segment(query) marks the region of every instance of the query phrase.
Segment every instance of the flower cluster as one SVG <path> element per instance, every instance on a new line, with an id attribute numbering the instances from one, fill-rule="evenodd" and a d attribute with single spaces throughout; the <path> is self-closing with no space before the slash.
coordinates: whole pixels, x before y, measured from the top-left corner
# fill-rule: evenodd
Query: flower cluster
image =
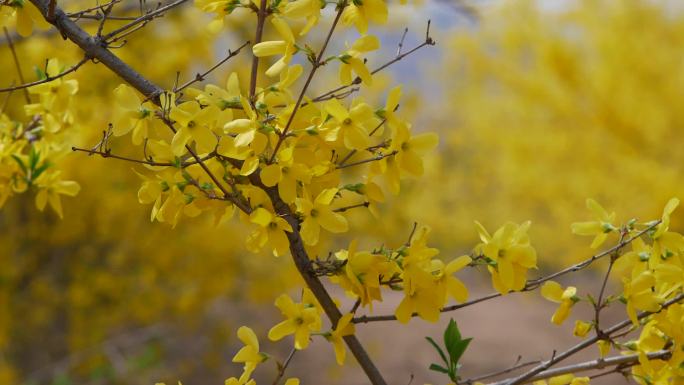
<path id="1" fill-rule="evenodd" d="M 62 177 L 62 171 L 56 167 L 60 159 L 68 150 L 65 146 L 65 137 L 75 121 L 71 104 L 72 97 L 78 90 L 78 82 L 74 80 L 66 80 L 59 78 L 27 88 L 31 103 L 24 104 L 25 119 L 14 119 L 5 114 L 0 114 L 0 207 L 14 194 L 30 191 L 36 192 L 35 203 L 38 209 L 42 211 L 49 204 L 61 219 L 62 214 L 61 195 L 74 196 L 81 190 L 79 184 L 74 181 L 66 180 Z M 37 70 L 40 80 L 54 77 L 63 71 L 58 59 L 50 59 L 47 64 L 45 71 Z"/>

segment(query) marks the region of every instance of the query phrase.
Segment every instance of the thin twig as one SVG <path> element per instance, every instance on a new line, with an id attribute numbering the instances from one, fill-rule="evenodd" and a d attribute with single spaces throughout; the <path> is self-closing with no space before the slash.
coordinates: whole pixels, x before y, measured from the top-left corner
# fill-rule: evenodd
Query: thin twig
<path id="1" fill-rule="evenodd" d="M 297 350 L 294 347 L 290 352 L 288 356 L 283 364 L 278 363 L 278 373 L 272 384 L 277 385 L 284 375 L 286 370 L 287 369 Z"/>
<path id="2" fill-rule="evenodd" d="M 176 7 L 184 3 L 189 0 L 176 0 L 176 1 L 165 6 L 158 8 L 153 11 L 149 12 L 144 15 L 137 18 L 131 22 L 109 33 L 102 38 L 103 41 L 107 41 L 111 38 L 141 23 L 146 23 L 154 18 L 162 16 L 164 12 Z"/>
<path id="3" fill-rule="evenodd" d="M 25 90 L 30 87 L 50 82 L 65 76 L 78 70 L 82 65 L 86 63 L 89 59 L 88 57 L 85 57 L 78 62 L 78 63 L 66 70 L 54 76 L 47 75 L 47 77 L 43 79 L 36 81 L 32 82 L 9 87 L 5 88 L 0 88 L 0 92 L 8 92 L 20 89 L 24 89 Z M 30 100 L 27 100 L 27 103 L 30 103 Z"/>
<path id="4" fill-rule="evenodd" d="M 205 80 L 205 77 L 218 68 L 223 64 L 233 57 L 239 54 L 241 50 L 249 44 L 250 44 L 250 41 L 247 41 L 235 50 L 231 51 L 229 48 L 228 54 L 225 58 L 220 61 L 203 73 L 197 73 L 195 78 L 185 83 L 179 87 L 174 86 L 173 92 L 176 93 L 183 91 L 184 89 L 197 82 Z"/>
<path id="5" fill-rule="evenodd" d="M 338 166 L 343 166 L 357 151 L 356 149 L 352 149 L 338 164 Z M 369 133 L 369 137 L 373 135 L 381 127 L 386 123 L 386 119 L 384 119 Z"/>
<path id="6" fill-rule="evenodd" d="M 261 43 L 263 35 L 264 25 L 266 20 L 267 14 L 267 0 L 260 0 L 260 4 L 259 8 L 257 12 L 257 23 L 255 35 L 255 45 Z M 250 103 L 254 103 L 255 94 L 257 82 L 258 69 L 259 63 L 259 57 L 253 53 L 252 64 L 251 69 L 249 91 L 249 97 Z"/>
<path id="7" fill-rule="evenodd" d="M 601 369 L 612 366 L 629 365 L 639 364 L 639 354 L 631 354 L 633 355 L 615 356 L 607 358 L 601 358 L 576 364 L 565 366 L 543 371 L 532 377 L 526 380 L 526 382 L 531 382 L 545 379 L 570 373 L 577 373 L 590 370 Z M 655 352 L 651 352 L 646 354 L 649 359 L 665 359 L 670 356 L 671 356 L 672 352 L 668 350 L 660 350 Z"/>
<path id="8" fill-rule="evenodd" d="M 508 368 L 489 373 L 468 379 L 463 381 L 463 383 L 468 385 L 484 380 L 513 372 L 514 371 L 533 365 L 541 363 L 539 361 L 528 361 L 530 362 L 520 363 L 516 362 L 515 364 Z M 517 361 L 521 361 L 519 356 Z"/>
<path id="9" fill-rule="evenodd" d="M 109 151 L 102 151 L 94 149 L 89 149 L 72 146 L 71 150 L 75 152 L 84 152 L 90 155 L 98 155 L 104 158 L 111 158 L 125 161 L 135 163 L 158 167 L 172 167 L 185 168 L 198 163 L 196 160 L 192 161 L 176 163 L 166 162 L 158 162 L 151 160 L 142 160 L 113 154 Z M 217 155 L 213 152 L 207 155 L 206 155 L 199 160 L 203 161 L 209 160 Z"/>
<path id="10" fill-rule="evenodd" d="M 367 163 L 381 160 L 385 158 L 390 157 L 397 154 L 399 152 L 395 150 L 395 151 L 390 152 L 385 154 L 380 154 L 371 158 L 365 159 L 358 161 L 342 165 L 337 165 L 336 168 L 337 169 L 347 168 Z"/>
<path id="11" fill-rule="evenodd" d="M 338 208 L 333 210 L 335 212 L 343 212 L 347 211 L 351 209 L 363 207 L 368 207 L 370 204 L 370 202 L 363 202 L 361 203 L 355 204 L 343 207 Z"/>
<path id="12" fill-rule="evenodd" d="M 18 57 L 16 53 L 13 41 L 6 27 L 3 26 L 3 30 L 9 46 L 11 51 L 20 82 L 24 84 L 25 82 Z M 24 88 L 23 92 L 25 99 L 27 105 L 31 103 L 30 97 L 27 90 Z M 14 90 L 13 86 L 5 91 L 12 91 Z M 2 89 L 0 89 L 0 92 L 2 92 Z"/>
<path id="13" fill-rule="evenodd" d="M 430 25 L 430 21 L 428 21 L 428 26 L 426 32 L 426 39 L 422 43 L 410 50 L 402 54 L 396 56 L 396 57 L 380 66 L 372 71 L 371 72 L 371 76 L 383 70 L 413 53 L 426 46 L 431 46 L 436 44 L 434 40 L 430 37 L 429 33 Z M 318 102 L 324 100 L 331 95 L 346 89 L 353 86 L 360 84 L 362 82 L 361 78 L 357 76 L 350 84 L 344 85 L 336 88 L 318 96 L 312 99 L 311 102 Z"/>

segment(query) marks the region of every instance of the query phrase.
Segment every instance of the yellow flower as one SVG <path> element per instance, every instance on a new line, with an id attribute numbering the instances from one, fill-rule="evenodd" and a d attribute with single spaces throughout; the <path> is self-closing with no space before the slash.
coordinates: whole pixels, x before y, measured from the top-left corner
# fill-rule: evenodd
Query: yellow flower
<path id="1" fill-rule="evenodd" d="M 380 280 L 381 275 L 387 277 L 391 275 L 391 265 L 385 256 L 364 251 L 357 251 L 357 243 L 354 239 L 350 244 L 347 250 L 341 250 L 335 254 L 338 260 L 347 261 L 342 272 L 336 276 L 330 278 L 337 282 L 346 290 L 352 293 L 361 300 L 361 306 L 370 305 L 372 311 L 372 301 L 377 300 L 381 301 Z"/>
<path id="2" fill-rule="evenodd" d="M 399 122 L 398 118 L 396 116 L 395 111 L 399 105 L 399 99 L 400 101 L 402 91 L 401 86 L 396 86 L 389 91 L 385 105 L 384 110 L 384 118 L 386 121 L 388 126 L 395 129 Z"/>
<path id="3" fill-rule="evenodd" d="M 60 178 L 61 171 L 56 171 L 52 172 L 46 172 L 42 174 L 34 181 L 39 190 L 35 199 L 36 206 L 38 210 L 43 211 L 48 201 L 50 205 L 60 218 L 63 218 L 62 208 L 60 195 L 74 196 L 77 195 L 80 190 L 80 185 L 74 181 L 65 181 Z"/>
<path id="4" fill-rule="evenodd" d="M 264 57 L 278 55 L 284 55 L 278 60 L 265 72 L 267 76 L 276 76 L 284 69 L 291 60 L 293 55 L 297 52 L 294 36 L 288 24 L 282 18 L 274 17 L 270 20 L 283 40 L 261 42 L 253 46 L 253 54 L 258 57 Z"/>
<path id="5" fill-rule="evenodd" d="M 597 343 L 597 345 L 599 350 L 599 354 L 601 358 L 602 358 L 606 357 L 609 353 L 611 348 L 611 344 L 610 341 L 601 339 Z"/>
<path id="6" fill-rule="evenodd" d="M 285 231 L 292 233 L 293 230 L 289 223 L 284 219 L 275 215 L 264 208 L 256 208 L 250 215 L 250 221 L 260 226 L 247 238 L 247 245 L 252 251 L 257 252 L 264 246 L 267 241 L 270 241 L 274 255 L 279 256 L 287 254 L 289 247 L 289 243 Z"/>
<path id="7" fill-rule="evenodd" d="M 382 0 L 354 0 L 344 9 L 342 16 L 343 23 L 347 25 L 354 24 L 357 29 L 361 34 L 365 34 L 367 32 L 369 20 L 370 21 L 377 24 L 385 24 L 387 21 L 388 14 L 386 2 Z"/>
<path id="8" fill-rule="evenodd" d="M 244 363 L 243 373 L 240 378 L 240 381 L 246 381 L 257 366 L 259 364 L 265 361 L 268 357 L 266 354 L 259 351 L 259 342 L 254 332 L 250 327 L 242 326 L 238 329 L 237 336 L 243 342 L 245 346 L 240 349 L 235 355 L 232 360 L 234 362 Z"/>
<path id="9" fill-rule="evenodd" d="M 636 313 L 637 309 L 640 310 L 653 312 L 659 310 L 661 301 L 663 301 L 653 289 L 657 283 L 653 272 L 649 270 L 645 270 L 640 272 L 634 272 L 631 277 L 623 277 L 623 297 L 627 300 L 626 308 L 628 315 L 635 326 L 639 324 Z"/>
<path id="10" fill-rule="evenodd" d="M 581 338 L 585 337 L 591 329 L 593 325 L 589 322 L 578 320 L 575 321 L 575 326 L 573 332 L 574 335 Z"/>
<path id="11" fill-rule="evenodd" d="M 224 88 L 211 84 L 206 85 L 204 91 L 192 88 L 188 88 L 186 92 L 188 95 L 193 97 L 203 106 L 213 105 L 223 111 L 231 111 L 231 109 L 243 109 L 242 100 L 239 83 L 239 79 L 237 73 L 233 72 L 229 75 L 225 88 Z"/>
<path id="12" fill-rule="evenodd" d="M 372 108 L 367 103 L 358 103 L 348 111 L 338 100 L 334 98 L 324 103 L 324 110 L 333 117 L 333 127 L 339 130 L 344 144 L 348 149 L 363 150 L 367 148 L 370 142 L 368 127 L 376 122 Z"/>
<path id="13" fill-rule="evenodd" d="M 47 114 L 48 116 L 43 117 L 46 127 L 55 127 L 55 124 L 49 124 L 48 119 L 53 119 L 52 114 L 66 113 L 68 120 L 70 114 L 68 110 L 71 100 L 71 96 L 77 93 L 79 85 L 77 80 L 73 79 L 67 80 L 61 76 L 51 81 L 33 86 L 27 89 L 30 94 L 38 95 L 40 99 L 40 103 L 28 104 L 24 106 L 24 110 L 28 115 L 43 114 Z M 45 74 L 42 74 L 49 77 L 56 77 L 63 72 L 64 68 L 58 59 L 55 58 L 48 60 Z M 59 126 L 57 124 L 57 128 L 48 130 L 51 132 L 56 132 Z"/>
<path id="14" fill-rule="evenodd" d="M 279 194 L 285 203 L 293 203 L 297 196 L 297 185 L 299 181 L 307 185 L 311 179 L 311 174 L 308 168 L 304 164 L 294 162 L 293 153 L 295 148 L 291 147 L 287 147 L 277 153 L 277 162 L 267 166 L 262 169 L 260 175 L 262 181 L 266 186 L 271 187 L 277 185 Z"/>
<path id="15" fill-rule="evenodd" d="M 113 134 L 116 136 L 122 136 L 133 130 L 132 139 L 133 144 L 140 145 L 148 135 L 149 122 L 152 118 L 152 105 L 148 102 L 142 103 L 135 91 L 127 85 L 121 84 L 114 91 L 115 98 L 114 102 L 116 107 L 115 112 L 116 118 L 116 122 L 113 126 Z"/>
<path id="16" fill-rule="evenodd" d="M 162 203 L 162 193 L 169 190 L 169 185 L 166 181 L 149 178 L 146 176 L 136 172 L 143 180 L 143 183 L 138 191 L 138 199 L 140 204 L 148 204 L 153 203 L 153 207 L 151 212 L 150 221 L 152 221 L 156 218 Z"/>
<path id="17" fill-rule="evenodd" d="M 338 321 L 336 328 L 330 332 L 325 334 L 325 338 L 333 344 L 336 358 L 336 362 L 340 365 L 344 364 L 346 353 L 343 337 L 355 334 L 355 325 L 351 321 L 353 317 L 353 313 L 348 313 L 341 317 Z"/>
<path id="18" fill-rule="evenodd" d="M 321 10 L 321 4 L 320 0 L 297 0 L 286 3 L 282 15 L 293 18 L 306 18 L 307 22 L 306 24 L 300 32 L 300 35 L 305 35 L 313 26 L 317 24 L 320 18 Z"/>
<path id="19" fill-rule="evenodd" d="M 197 145 L 197 150 L 201 153 L 207 153 L 214 150 L 218 141 L 216 136 L 212 130 L 218 112 L 215 106 L 210 106 L 203 108 L 195 101 L 189 101 L 176 106 L 171 106 L 170 118 L 175 121 L 178 128 L 172 140 L 171 145 L 174 154 L 178 156 L 182 155 L 185 150 L 185 145 L 193 139 Z"/>
<path id="20" fill-rule="evenodd" d="M 579 235 L 596 235 L 590 246 L 593 250 L 605 242 L 609 233 L 618 230 L 612 223 L 615 219 L 616 214 L 613 212 L 609 214 L 606 210 L 593 199 L 587 199 L 586 204 L 587 208 L 594 214 L 597 220 L 584 222 L 576 222 L 571 225 L 572 232 Z"/>
<path id="21" fill-rule="evenodd" d="M 333 233 L 340 233 L 348 231 L 348 223 L 346 218 L 342 215 L 333 211 L 330 206 L 338 191 L 338 188 L 330 188 L 320 192 L 313 202 L 308 198 L 296 198 L 297 212 L 301 214 L 303 218 L 301 229 L 301 234 L 302 238 L 307 245 L 314 245 L 318 243 L 319 236 L 321 227 Z"/>
<path id="22" fill-rule="evenodd" d="M 489 265 L 488 269 L 492 275 L 492 283 L 496 290 L 503 294 L 507 293 L 512 290 L 520 290 L 525 286 L 527 269 L 536 268 L 536 251 L 530 244 L 527 232 L 531 223 L 527 221 L 520 225 L 510 222 L 499 228 L 492 237 L 479 222 L 475 222 L 482 242 L 476 246 L 476 252 L 485 256 L 495 266 Z"/>
<path id="23" fill-rule="evenodd" d="M 408 125 L 402 122 L 396 124 L 394 129 L 390 148 L 390 152 L 396 151 L 395 159 L 400 168 L 415 176 L 422 176 L 423 172 L 423 164 L 422 157 L 429 151 L 437 146 L 439 139 L 435 133 L 424 133 L 412 136 Z"/>
<path id="24" fill-rule="evenodd" d="M 571 286 L 564 289 L 556 281 L 546 281 L 540 290 L 543 297 L 550 301 L 560 303 L 559 307 L 553 315 L 551 320 L 554 324 L 559 325 L 569 316 L 571 309 L 575 303 L 579 301 L 579 299 L 576 295 L 576 288 Z"/>
<path id="25" fill-rule="evenodd" d="M 350 49 L 338 57 L 341 62 L 339 74 L 340 74 L 341 83 L 347 85 L 352 83 L 352 70 L 360 77 L 364 84 L 368 85 L 372 85 L 372 76 L 365 64 L 363 59 L 363 55 L 368 52 L 376 50 L 380 48 L 380 42 L 378 38 L 372 35 L 365 35 L 355 41 Z"/>
<path id="26" fill-rule="evenodd" d="M 653 240 L 653 254 L 654 258 L 649 259 L 649 263 L 652 268 L 660 264 L 662 259 L 666 259 L 673 253 L 678 253 L 684 250 L 684 237 L 678 233 L 669 231 L 670 220 L 670 216 L 680 203 L 678 198 L 671 198 L 665 206 L 661 219 L 661 223 L 656 228 L 652 236 Z"/>
<path id="27" fill-rule="evenodd" d="M 447 302 L 449 296 L 459 302 L 465 302 L 468 297 L 468 290 L 461 280 L 460 280 L 452 275 L 470 264 L 472 260 L 470 256 L 465 255 L 457 258 L 450 262 L 445 266 L 441 260 L 432 260 L 432 266 L 433 270 L 432 273 L 436 280 L 436 282 L 444 293 L 443 298 L 443 304 Z"/>
<path id="28" fill-rule="evenodd" d="M 401 276 L 403 284 L 404 297 L 395 311 L 395 315 L 401 323 L 407 323 L 415 311 L 421 318 L 435 323 L 439 318 L 440 310 L 444 303 L 444 291 L 440 289 L 432 273 L 433 267 L 432 257 L 438 254 L 439 250 L 427 246 L 427 236 L 430 230 L 426 227 L 421 227 L 416 233 L 409 247 L 399 253 L 404 256 L 400 263 L 403 270 Z"/>
<path id="29" fill-rule="evenodd" d="M 321 325 L 320 311 L 317 302 L 315 298 L 309 289 L 304 289 L 304 291 L 301 303 L 296 303 L 286 294 L 279 296 L 276 300 L 275 305 L 279 308 L 286 319 L 269 330 L 268 337 L 273 341 L 277 341 L 290 334 L 294 334 L 295 343 L 294 345 L 297 350 L 307 349 L 309 342 L 310 333 L 320 331 Z"/>
<path id="30" fill-rule="evenodd" d="M 217 153 L 223 156 L 234 159 L 243 161 L 240 171 L 240 175 L 250 175 L 257 170 L 260 163 L 260 156 L 268 144 L 268 140 L 266 136 L 259 133 L 257 136 L 256 134 L 249 145 L 240 147 L 235 144 L 237 139 L 229 136 L 222 136 L 217 149 Z"/>

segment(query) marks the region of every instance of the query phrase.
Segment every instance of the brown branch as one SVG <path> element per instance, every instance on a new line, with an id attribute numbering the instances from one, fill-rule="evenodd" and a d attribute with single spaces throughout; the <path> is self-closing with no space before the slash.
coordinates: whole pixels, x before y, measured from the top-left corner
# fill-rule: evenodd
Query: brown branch
<path id="1" fill-rule="evenodd" d="M 142 76 L 128 65 L 121 60 L 92 36 L 86 32 L 66 15 L 59 7 L 55 7 L 55 14 L 54 19 L 49 22 L 57 28 L 63 36 L 70 40 L 77 45 L 85 52 L 87 57 L 95 59 L 102 63 L 133 87 L 150 99 L 157 99 L 163 90 Z M 44 17 L 47 15 L 47 9 L 48 5 L 46 0 L 30 0 L 38 9 Z M 159 100 L 155 100 L 155 104 L 159 104 Z"/>
<path id="2" fill-rule="evenodd" d="M 261 0 L 259 8 L 257 12 L 257 23 L 255 37 L 255 44 L 259 44 L 262 41 L 264 26 L 267 16 L 267 0 Z M 258 69 L 259 63 L 259 58 L 254 53 L 253 54 L 250 78 L 249 95 L 250 103 L 254 103 L 255 94 L 257 82 Z"/>
<path id="3" fill-rule="evenodd" d="M 330 320 L 334 329 L 342 315 L 328 292 L 318 277 L 315 276 L 310 270 L 310 260 L 302 240 L 300 233 L 299 223 L 288 205 L 279 197 L 277 189 L 262 187 L 268 193 L 271 200 L 277 213 L 288 221 L 294 231 L 291 233 L 286 233 L 290 244 L 290 250 L 295 264 L 306 284 L 317 299 L 319 303 Z M 373 385 L 386 385 L 386 382 L 369 356 L 355 335 L 348 335 L 343 338 L 349 349 L 356 359 Z M 255 175 L 252 180 L 256 179 Z"/>
<path id="4" fill-rule="evenodd" d="M 184 89 L 197 82 L 204 81 L 206 76 L 218 68 L 223 64 L 233 57 L 239 54 L 241 50 L 249 44 L 250 44 L 250 41 L 247 41 L 235 50 L 234 51 L 228 50 L 228 55 L 223 59 L 203 73 L 196 73 L 195 78 L 185 83 L 179 87 L 174 87 L 173 93 L 177 93 L 183 91 Z"/>
<path id="5" fill-rule="evenodd" d="M 38 85 L 50 82 L 57 79 L 61 78 L 67 75 L 76 71 L 90 59 L 87 56 L 82 59 L 76 64 L 68 69 L 54 76 L 49 76 L 49 75 L 45 78 L 40 80 L 15 86 L 11 86 L 6 88 L 0 88 L 0 92 L 8 92 L 20 89 L 26 89 Z"/>
<path id="6" fill-rule="evenodd" d="M 526 382 L 531 382 L 545 379 L 570 373 L 575 373 L 592 370 L 601 369 L 612 366 L 620 366 L 627 365 L 632 366 L 639 363 L 639 354 L 631 354 L 633 355 L 615 356 L 607 358 L 601 358 L 576 364 L 565 366 L 543 371 L 532 377 L 526 380 Z M 651 352 L 646 354 L 649 359 L 666 359 L 672 355 L 672 352 L 668 350 L 660 350 L 655 352 Z"/>
<path id="7" fill-rule="evenodd" d="M 45 19 L 50 20 L 54 19 L 54 13 L 56 5 L 56 0 L 50 0 L 49 2 L 47 15 Z"/>
<path id="8" fill-rule="evenodd" d="M 617 332 L 632 324 L 631 319 L 626 319 L 605 330 L 602 336 L 598 334 L 592 337 L 587 339 L 582 342 L 559 354 L 554 354 L 552 358 L 540 364 L 534 368 L 523 374 L 514 378 L 505 380 L 495 383 L 497 385 L 516 385 L 526 383 L 536 375 L 548 369 L 554 365 L 584 349 L 591 346 L 600 340 Z M 660 309 L 654 312 L 642 312 L 637 315 L 637 319 L 640 320 L 653 314 L 659 313 L 674 304 L 684 300 L 684 292 L 663 303 Z"/>
<path id="9" fill-rule="evenodd" d="M 198 163 L 196 160 L 194 161 L 175 163 L 167 162 L 158 162 L 150 160 L 141 160 L 114 154 L 109 151 L 102 151 L 98 150 L 81 148 L 72 146 L 71 150 L 75 152 L 84 152 L 90 155 L 98 155 L 104 158 L 111 158 L 125 161 L 135 163 L 158 167 L 172 167 L 185 168 Z M 199 160 L 205 161 L 216 156 L 216 153 L 210 153 Z"/>

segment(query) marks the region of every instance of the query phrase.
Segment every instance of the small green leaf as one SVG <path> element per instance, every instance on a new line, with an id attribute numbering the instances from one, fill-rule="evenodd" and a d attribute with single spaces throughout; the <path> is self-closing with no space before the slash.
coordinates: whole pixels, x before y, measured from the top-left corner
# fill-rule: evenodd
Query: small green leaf
<path id="1" fill-rule="evenodd" d="M 452 318 L 444 332 L 444 342 L 448 351 L 451 345 L 452 346 L 460 341 L 461 337 L 460 332 L 456 323 Z"/>
<path id="2" fill-rule="evenodd" d="M 425 337 L 428 341 L 437 351 L 441 357 L 443 359 L 444 363 L 448 365 L 449 363 L 446 356 L 443 351 L 436 343 L 431 337 Z"/>
<path id="3" fill-rule="evenodd" d="M 450 347 L 447 347 L 450 355 L 451 360 L 457 364 L 461 357 L 467 348 L 472 338 L 468 338 L 463 340 L 462 340 L 455 344 Z"/>
<path id="4" fill-rule="evenodd" d="M 47 78 L 47 74 L 41 69 L 37 67 L 34 67 L 34 71 L 39 80 L 42 80 Z M 23 5 L 23 2 L 22 3 Z"/>
<path id="5" fill-rule="evenodd" d="M 14 154 L 11 154 L 11 156 L 18 164 L 26 176 L 28 173 L 27 168 L 26 166 L 20 157 Z"/>
<path id="6" fill-rule="evenodd" d="M 45 161 L 42 165 L 38 167 L 34 170 L 32 175 L 32 179 L 37 179 L 44 171 L 48 169 L 51 165 L 49 162 Z"/>
<path id="7" fill-rule="evenodd" d="M 430 365 L 429 369 L 434 371 L 446 374 L 449 374 L 449 371 L 445 368 L 437 364 L 434 363 Z"/>

